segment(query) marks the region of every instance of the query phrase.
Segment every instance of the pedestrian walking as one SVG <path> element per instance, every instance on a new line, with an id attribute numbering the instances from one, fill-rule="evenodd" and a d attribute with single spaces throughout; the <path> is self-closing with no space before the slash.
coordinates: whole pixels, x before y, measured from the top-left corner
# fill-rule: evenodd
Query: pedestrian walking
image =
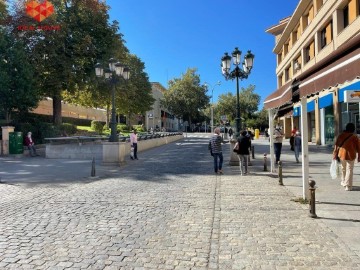
<path id="1" fill-rule="evenodd" d="M 231 127 L 230 127 L 228 131 L 229 137 L 231 139 L 232 139 L 233 133 L 233 131 Z"/>
<path id="2" fill-rule="evenodd" d="M 36 150 L 33 139 L 32 138 L 32 132 L 28 132 L 26 137 L 25 138 L 25 146 L 27 146 L 27 148 L 28 148 L 30 152 L 30 156 L 32 157 L 39 156 L 36 151 Z"/>
<path id="3" fill-rule="evenodd" d="M 280 160 L 281 153 L 282 147 L 282 143 L 284 135 L 280 127 L 281 126 L 276 126 L 273 136 L 274 136 L 274 148 L 276 160 L 276 165 Z"/>
<path id="4" fill-rule="evenodd" d="M 344 131 L 340 134 L 335 143 L 333 154 L 333 159 L 339 159 L 341 164 L 342 171 L 341 176 L 341 185 L 344 186 L 346 191 L 351 191 L 353 183 L 353 172 L 356 155 L 357 153 L 357 159 L 360 163 L 360 144 L 359 139 L 356 134 L 354 134 L 355 129 L 355 125 L 352 123 L 348 123 Z"/>
<path id="5" fill-rule="evenodd" d="M 131 159 L 134 160 L 134 159 L 138 160 L 137 153 L 137 143 L 138 145 L 137 131 L 135 128 L 132 133 L 130 135 L 130 140 L 131 146 L 133 149 L 133 157 L 131 154 Z"/>
<path id="6" fill-rule="evenodd" d="M 301 136 L 300 131 L 296 131 L 295 133 L 294 140 L 294 150 L 296 162 L 299 163 L 299 155 L 301 151 Z"/>
<path id="7" fill-rule="evenodd" d="M 214 129 L 214 133 L 212 136 L 210 140 L 211 146 L 211 151 L 213 156 L 214 162 L 214 172 L 217 174 L 221 174 L 223 173 L 222 168 L 223 162 L 223 158 L 222 147 L 223 139 L 220 135 L 220 129 L 221 128 L 217 127 Z"/>
<path id="8" fill-rule="evenodd" d="M 247 136 L 248 132 L 245 130 L 240 132 L 240 135 L 237 140 L 238 147 L 236 152 L 238 156 L 239 161 L 240 175 L 244 175 L 248 174 L 248 162 L 250 153 L 251 143 L 251 137 Z"/>

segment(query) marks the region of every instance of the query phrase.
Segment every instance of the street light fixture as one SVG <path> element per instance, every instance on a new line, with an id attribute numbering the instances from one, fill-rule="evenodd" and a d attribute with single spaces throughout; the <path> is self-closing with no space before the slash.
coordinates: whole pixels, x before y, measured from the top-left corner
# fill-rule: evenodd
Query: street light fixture
<path id="1" fill-rule="evenodd" d="M 116 121 L 115 94 L 115 88 L 116 84 L 119 80 L 119 76 L 126 80 L 128 80 L 130 76 L 130 72 L 128 68 L 115 60 L 116 59 L 112 58 L 109 61 L 109 68 L 104 69 L 100 63 L 95 64 L 95 72 L 97 77 L 104 77 L 109 80 L 112 86 L 112 104 L 111 127 L 111 134 L 109 138 L 109 142 L 117 142 L 118 140 L 116 125 Z"/>
<path id="2" fill-rule="evenodd" d="M 237 84 L 237 105 L 236 110 L 237 108 L 236 115 L 236 131 L 235 136 L 238 137 L 240 133 L 241 125 L 240 113 L 239 90 L 239 79 L 246 79 L 250 73 L 253 66 L 254 56 L 249 49 L 248 53 L 244 56 L 244 60 L 242 63 L 242 70 L 239 66 L 241 62 L 241 52 L 237 46 L 233 52 L 232 51 L 232 56 L 229 56 L 227 52 L 221 59 L 222 74 L 223 74 L 226 80 L 232 80 L 236 78 Z M 230 71 L 231 65 L 231 58 L 235 67 L 232 71 Z"/>
<path id="3" fill-rule="evenodd" d="M 214 115 L 213 106 L 213 93 L 215 86 L 220 86 L 221 84 L 221 82 L 219 81 L 212 87 L 211 94 L 211 131 L 213 131 L 214 127 L 214 117 L 213 113 Z M 208 89 L 208 86 L 212 86 L 206 82 L 204 84 Z"/>

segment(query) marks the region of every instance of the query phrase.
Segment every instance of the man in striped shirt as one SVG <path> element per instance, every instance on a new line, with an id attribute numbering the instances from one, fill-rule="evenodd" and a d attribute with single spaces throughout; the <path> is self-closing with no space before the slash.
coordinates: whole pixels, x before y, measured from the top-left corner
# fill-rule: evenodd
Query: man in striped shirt
<path id="1" fill-rule="evenodd" d="M 211 145 L 211 149 L 213 154 L 214 162 L 214 170 L 216 174 L 220 173 L 220 174 L 224 173 L 222 171 L 223 158 L 222 149 L 221 143 L 223 143 L 223 139 L 220 135 L 220 127 L 219 129 L 218 127 L 214 129 L 214 133 L 211 139 L 210 138 Z"/>

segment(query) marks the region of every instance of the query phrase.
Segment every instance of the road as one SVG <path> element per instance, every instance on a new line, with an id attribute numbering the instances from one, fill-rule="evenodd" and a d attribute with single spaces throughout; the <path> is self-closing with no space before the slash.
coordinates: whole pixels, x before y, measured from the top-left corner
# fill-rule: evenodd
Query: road
<path id="1" fill-rule="evenodd" d="M 39 158 L 27 159 L 32 165 L 38 164 L 37 170 L 42 181 L 35 181 L 33 174 L 30 183 L 26 183 L 26 176 L 16 179 L 6 174 L 9 160 L 3 159 L 0 168 L 0 174 L 5 183 L 0 185 L 0 269 L 200 269 L 360 269 L 359 257 L 353 252 L 323 223 L 308 217 L 307 206 L 291 201 L 293 194 L 277 184 L 269 174 L 261 171 L 261 164 L 253 167 L 248 176 L 238 176 L 238 168 L 227 166 L 228 151 L 225 152 L 224 176 L 213 174 L 212 159 L 207 150 L 208 135 L 189 135 L 183 140 L 141 153 L 138 161 L 129 161 L 125 166 L 107 169 L 112 173 L 106 173 L 101 168 L 99 178 L 86 178 L 82 175 L 85 166 L 75 162 L 68 164 L 64 180 L 60 181 L 63 168 L 54 169 L 53 176 L 41 173 L 51 161 Z"/>

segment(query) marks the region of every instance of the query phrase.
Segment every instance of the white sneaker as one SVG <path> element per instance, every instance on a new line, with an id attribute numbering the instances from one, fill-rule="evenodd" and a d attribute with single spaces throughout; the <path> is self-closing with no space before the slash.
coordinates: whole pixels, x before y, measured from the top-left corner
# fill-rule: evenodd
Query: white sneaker
<path id="1" fill-rule="evenodd" d="M 349 186 L 345 186 L 345 190 L 347 191 L 351 191 L 353 189 Z"/>

